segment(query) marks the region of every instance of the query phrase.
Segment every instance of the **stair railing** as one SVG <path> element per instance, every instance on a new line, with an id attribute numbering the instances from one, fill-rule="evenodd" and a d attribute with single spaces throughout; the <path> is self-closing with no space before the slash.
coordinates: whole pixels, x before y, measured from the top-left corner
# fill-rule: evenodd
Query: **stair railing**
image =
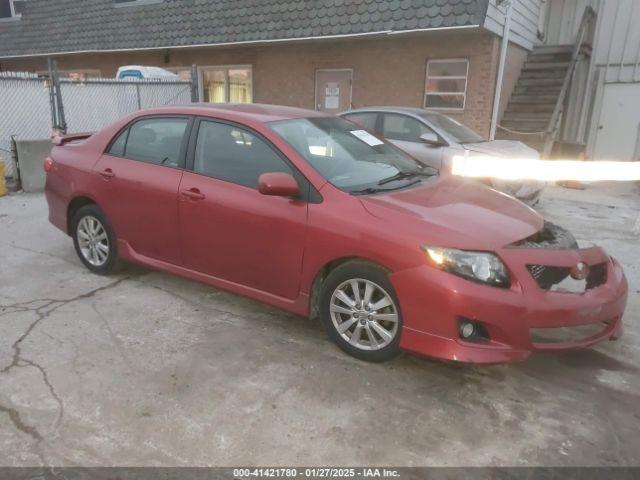
<path id="1" fill-rule="evenodd" d="M 548 159 L 550 156 L 559 131 L 561 126 L 561 118 L 567 98 L 573 76 L 579 60 L 581 51 L 588 29 L 592 25 L 597 16 L 595 11 L 592 7 L 587 6 L 584 12 L 573 49 L 569 67 L 566 73 L 558 99 L 554 108 L 553 113 L 546 131 L 545 140 L 542 158 Z"/>

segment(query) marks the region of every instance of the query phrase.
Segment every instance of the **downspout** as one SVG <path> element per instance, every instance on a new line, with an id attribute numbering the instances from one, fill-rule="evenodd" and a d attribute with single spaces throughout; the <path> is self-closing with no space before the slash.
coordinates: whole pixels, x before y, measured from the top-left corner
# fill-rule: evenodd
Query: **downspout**
<path id="1" fill-rule="evenodd" d="M 518 0 L 504 0 L 501 2 L 498 0 L 498 3 L 507 3 L 507 11 L 505 15 L 505 20 L 502 39 L 497 78 L 496 77 L 495 93 L 493 105 L 490 134 L 490 140 L 494 140 L 495 138 L 497 127 L 500 102 L 502 91 L 502 87 L 510 34 L 513 5 Z"/>

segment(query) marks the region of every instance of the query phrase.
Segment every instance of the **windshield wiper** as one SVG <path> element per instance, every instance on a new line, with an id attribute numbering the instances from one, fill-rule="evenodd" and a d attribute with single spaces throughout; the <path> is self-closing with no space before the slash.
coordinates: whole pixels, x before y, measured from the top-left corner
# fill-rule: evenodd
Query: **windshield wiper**
<path id="1" fill-rule="evenodd" d="M 350 191 L 349 193 L 356 195 L 361 195 L 377 193 L 384 192 L 388 192 L 401 189 L 420 183 L 420 180 L 416 179 L 416 180 L 407 184 L 403 185 L 393 188 L 384 188 L 368 187 L 360 190 Z M 426 173 L 422 175 L 427 175 Z"/>
<path id="2" fill-rule="evenodd" d="M 404 172 L 402 171 L 390 177 L 383 179 L 378 182 L 378 185 L 383 185 L 390 182 L 411 177 L 418 176 L 430 177 L 436 175 L 436 173 L 431 173 L 420 171 Z"/>
<path id="3" fill-rule="evenodd" d="M 349 191 L 351 192 L 348 192 L 354 195 L 361 195 L 377 193 L 385 191 L 389 191 L 391 189 L 385 189 L 370 187 L 369 187 L 359 190 Z"/>

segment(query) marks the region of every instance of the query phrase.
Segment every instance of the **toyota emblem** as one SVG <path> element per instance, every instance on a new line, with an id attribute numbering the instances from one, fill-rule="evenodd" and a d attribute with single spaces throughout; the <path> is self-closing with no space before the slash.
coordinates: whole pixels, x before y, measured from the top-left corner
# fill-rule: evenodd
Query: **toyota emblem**
<path id="1" fill-rule="evenodd" d="M 586 263 L 582 262 L 578 262 L 570 271 L 571 277 L 577 280 L 582 280 L 586 279 L 589 273 L 589 267 Z"/>

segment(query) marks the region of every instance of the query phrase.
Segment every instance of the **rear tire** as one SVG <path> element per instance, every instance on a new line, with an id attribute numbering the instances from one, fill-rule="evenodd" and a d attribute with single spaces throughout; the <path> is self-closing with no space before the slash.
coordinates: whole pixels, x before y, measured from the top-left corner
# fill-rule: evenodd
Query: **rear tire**
<path id="1" fill-rule="evenodd" d="M 75 250 L 83 264 L 93 273 L 105 275 L 115 272 L 120 266 L 117 249 L 117 238 L 104 212 L 96 204 L 89 204 L 78 209 L 75 213 L 72 220 L 72 233 Z"/>
<path id="2" fill-rule="evenodd" d="M 400 352 L 399 345 L 402 328 L 402 318 L 398 299 L 386 271 L 380 267 L 364 261 L 352 261 L 339 266 L 329 274 L 323 284 L 320 299 L 320 316 L 330 338 L 345 352 L 361 360 L 372 362 L 380 362 L 392 359 Z"/>

